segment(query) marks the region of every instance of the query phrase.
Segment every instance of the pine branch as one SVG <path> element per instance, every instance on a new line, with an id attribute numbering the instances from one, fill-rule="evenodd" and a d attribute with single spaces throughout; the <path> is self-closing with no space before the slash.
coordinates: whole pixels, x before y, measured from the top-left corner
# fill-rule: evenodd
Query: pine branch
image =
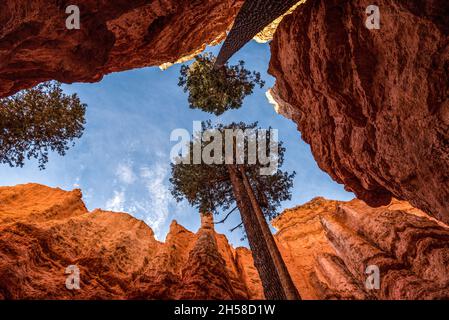
<path id="1" fill-rule="evenodd" d="M 240 224 L 231 229 L 230 228 L 230 232 L 236 231 L 235 230 L 243 225 L 243 222 L 240 223 Z"/>
<path id="2" fill-rule="evenodd" d="M 216 224 L 220 224 L 225 222 L 232 212 L 234 212 L 237 208 L 237 206 L 233 208 L 225 217 L 225 218 L 220 221 L 213 223 Z"/>

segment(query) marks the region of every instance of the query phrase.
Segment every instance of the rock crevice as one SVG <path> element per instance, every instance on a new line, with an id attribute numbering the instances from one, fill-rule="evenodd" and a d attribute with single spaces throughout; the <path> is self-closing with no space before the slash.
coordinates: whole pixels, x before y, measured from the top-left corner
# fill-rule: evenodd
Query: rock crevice
<path id="1" fill-rule="evenodd" d="M 0 298 L 7 299 L 246 299 L 263 297 L 260 280 L 253 266 L 251 252 L 245 248 L 234 249 L 223 235 L 219 235 L 214 231 L 211 220 L 203 219 L 202 227 L 194 234 L 173 221 L 164 244 L 156 240 L 152 230 L 144 223 L 125 213 L 117 213 L 98 210 L 88 212 L 81 199 L 81 192 L 77 190 L 69 192 L 33 184 L 12 187 L 0 187 Z M 68 290 L 65 285 L 66 278 L 65 269 L 71 265 L 77 266 L 80 271 L 80 290 Z"/>

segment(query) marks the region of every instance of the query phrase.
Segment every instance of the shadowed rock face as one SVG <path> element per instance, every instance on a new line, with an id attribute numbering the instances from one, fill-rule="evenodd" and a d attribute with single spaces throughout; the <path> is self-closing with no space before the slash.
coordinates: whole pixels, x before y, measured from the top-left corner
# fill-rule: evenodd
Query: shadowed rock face
<path id="1" fill-rule="evenodd" d="M 132 0 L 102 1 L 80 0 L 75 2 L 80 7 L 81 26 L 80 30 L 67 30 L 65 24 L 66 18 L 70 15 L 65 13 L 67 6 L 74 4 L 69 1 L 39 0 L 0 1 L 0 97 L 8 96 L 22 89 L 32 87 L 40 82 L 52 79 L 67 83 L 100 81 L 105 74 L 114 72 L 177 61 L 184 56 L 203 50 L 207 44 L 224 38 L 243 2 L 242 0 Z"/>
<path id="2" fill-rule="evenodd" d="M 422 1 L 377 1 L 381 15 L 381 30 L 370 30 L 365 27 L 366 9 L 373 2 L 368 0 L 351 1 L 335 0 L 309 0 L 292 14 L 284 18 L 277 30 L 271 45 L 272 55 L 269 72 L 278 79 L 270 95 L 278 101 L 279 111 L 297 123 L 303 139 L 309 143 L 318 165 L 333 178 L 370 205 L 376 206 L 388 204 L 392 196 L 409 201 L 413 205 L 448 223 L 449 215 L 449 2 L 444 0 Z"/>
<path id="3" fill-rule="evenodd" d="M 0 299 L 264 299 L 262 287 L 249 250 L 230 246 L 225 236 L 214 232 L 211 216 L 203 216 L 200 230 L 194 234 L 173 221 L 165 242 L 157 242 L 151 229 L 144 223 L 125 213 L 86 210 L 79 190 L 68 192 L 34 184 L 0 188 Z M 357 199 L 347 203 L 316 198 L 308 203 L 286 211 L 272 222 L 278 230 L 275 238 L 295 284 L 303 299 L 420 299 L 449 298 L 449 229 L 407 203 L 394 200 L 389 206 L 373 209 Z M 375 264 L 380 270 L 380 290 L 365 289 L 366 267 Z M 67 290 L 65 268 L 74 264 L 80 269 L 80 290 Z"/>

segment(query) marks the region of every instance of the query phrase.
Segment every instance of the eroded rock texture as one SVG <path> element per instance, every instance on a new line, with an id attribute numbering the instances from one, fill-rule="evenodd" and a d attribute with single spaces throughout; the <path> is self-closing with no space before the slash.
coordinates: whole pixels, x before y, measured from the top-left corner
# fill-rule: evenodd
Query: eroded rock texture
<path id="1" fill-rule="evenodd" d="M 320 167 L 334 179 L 371 205 L 377 206 L 388 204 L 392 196 L 405 200 L 443 221 L 449 223 L 449 2 L 445 0 L 420 1 L 380 0 L 375 2 L 380 7 L 381 21 L 380 30 L 370 30 L 365 27 L 366 8 L 374 3 L 369 0 L 348 1 L 340 0 L 309 0 L 292 14 L 284 18 L 277 30 L 271 45 L 272 58 L 269 72 L 278 79 L 270 95 L 278 101 L 278 110 L 297 123 L 303 139 L 310 144 L 314 156 Z"/>
<path id="2" fill-rule="evenodd" d="M 127 214 L 101 211 L 87 212 L 79 190 L 69 192 L 32 184 L 10 188 L 0 187 L 0 298 L 8 299 L 243 299 L 263 297 L 260 281 L 253 265 L 251 252 L 244 248 L 233 249 L 225 237 L 214 232 L 211 219 L 204 218 L 201 228 L 195 235 L 173 221 L 165 243 L 157 242 L 151 229 L 144 223 Z M 71 264 L 80 268 L 80 290 L 68 290 L 65 285 L 67 276 L 64 271 Z"/>
<path id="3" fill-rule="evenodd" d="M 211 216 L 203 216 L 201 228 L 194 234 L 173 221 L 164 243 L 157 241 L 151 229 L 144 223 L 125 213 L 106 212 L 101 210 L 87 212 L 79 190 L 68 192 L 34 184 L 0 188 L 0 299 L 264 299 L 261 282 L 253 263 L 251 252 L 243 247 L 235 249 L 229 244 L 225 236 L 214 232 Z M 286 211 L 272 222 L 278 230 L 275 238 L 296 286 L 303 299 L 422 299 L 449 298 L 449 228 L 405 202 L 394 200 L 390 205 L 374 209 L 357 199 L 347 203 L 316 198 L 308 203 Z M 67 290 L 65 268 L 75 264 L 80 270 L 80 290 Z M 372 264 L 380 269 L 380 290 L 366 290 L 365 283 L 368 276 L 364 270 Z"/>
<path id="4" fill-rule="evenodd" d="M 101 80 L 104 74 L 147 66 L 153 66 L 176 61 L 184 56 L 203 50 L 207 44 L 224 38 L 243 2 L 242 0 L 134 0 L 100 1 L 80 0 L 75 2 L 80 7 L 81 21 L 81 30 L 67 30 L 65 23 L 67 17 L 66 8 L 74 3 L 69 1 L 37 0 L 6 0 L 0 2 L 0 98 L 12 94 L 21 89 L 31 87 L 42 81 L 53 79 L 66 83 L 79 82 L 95 82 Z"/>
<path id="5" fill-rule="evenodd" d="M 273 222 L 279 230 L 276 236 L 286 262 L 303 298 L 311 299 L 449 299 L 449 228 L 421 211 L 412 207 L 408 203 L 395 200 L 387 206 L 372 208 L 359 200 L 345 202 L 329 201 L 319 197 L 306 204 L 285 212 Z M 372 273 L 370 265 L 379 268 L 380 289 L 368 289 L 366 285 L 367 280 Z"/>

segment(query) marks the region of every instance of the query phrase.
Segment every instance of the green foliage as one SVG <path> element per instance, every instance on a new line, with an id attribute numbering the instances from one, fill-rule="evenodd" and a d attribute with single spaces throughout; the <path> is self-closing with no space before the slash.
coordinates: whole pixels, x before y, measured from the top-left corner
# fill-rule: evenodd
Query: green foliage
<path id="1" fill-rule="evenodd" d="M 214 69 L 215 58 L 211 53 L 206 53 L 195 57 L 195 61 L 189 66 L 185 65 L 181 67 L 181 74 L 178 85 L 184 89 L 184 92 L 189 92 L 188 101 L 191 109 L 200 109 L 208 113 L 212 113 L 218 116 L 231 109 L 237 109 L 241 107 L 245 97 L 253 93 L 253 90 L 256 84 L 262 88 L 265 83 L 258 72 L 251 72 L 245 68 L 245 62 L 241 61 L 236 65 L 231 66 L 227 64 L 218 69 Z"/>
<path id="2" fill-rule="evenodd" d="M 0 99 L 0 163 L 8 164 L 12 167 L 23 167 L 25 159 L 36 158 L 40 169 L 45 169 L 45 165 L 48 161 L 48 151 L 54 151 L 63 156 L 70 147 L 74 145 L 74 140 L 81 137 L 84 129 L 86 105 L 81 103 L 76 94 L 70 95 L 64 94 L 58 82 L 45 82 L 31 89 L 24 90 L 8 98 Z"/>
<path id="3" fill-rule="evenodd" d="M 180 161 L 172 165 L 171 171 L 172 175 L 170 180 L 171 184 L 171 192 L 177 201 L 181 201 L 185 199 L 193 206 L 197 207 L 202 212 L 212 212 L 217 214 L 221 210 L 227 210 L 231 207 L 235 207 L 236 199 L 232 187 L 227 166 L 223 164 L 187 164 Z M 271 219 L 278 215 L 277 209 L 283 201 L 292 199 L 290 191 L 293 186 L 294 172 L 290 174 L 279 169 L 282 166 L 285 150 L 281 142 L 275 142 L 278 143 L 278 154 L 273 156 L 277 156 L 279 167 L 273 175 L 260 175 L 260 169 L 264 166 L 258 162 L 255 164 L 248 164 L 246 156 L 244 164 L 240 165 L 245 171 L 254 191 L 256 197 L 265 216 Z M 257 123 L 247 125 L 244 123 L 235 123 L 225 126 L 220 124 L 214 127 L 211 126 L 210 122 L 203 122 L 203 130 L 217 130 L 223 134 L 225 129 L 257 129 Z M 200 143 L 203 148 L 207 143 L 194 136 L 191 142 L 189 148 L 190 153 L 186 156 L 192 159 L 194 145 Z M 248 154 L 247 146 L 248 138 L 245 136 L 245 155 Z M 267 145 L 267 155 L 268 153 L 269 144 L 274 142 L 270 141 Z M 223 149 L 223 158 L 225 153 Z M 269 135 L 267 132 L 267 140 Z"/>

